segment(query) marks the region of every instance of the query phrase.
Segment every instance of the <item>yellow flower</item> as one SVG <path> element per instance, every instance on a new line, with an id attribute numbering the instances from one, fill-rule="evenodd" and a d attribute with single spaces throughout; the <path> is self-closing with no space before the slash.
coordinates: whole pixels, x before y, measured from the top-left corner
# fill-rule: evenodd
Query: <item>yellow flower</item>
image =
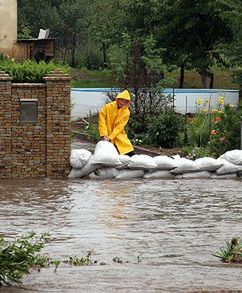
<path id="1" fill-rule="evenodd" d="M 203 111 L 204 112 L 208 112 L 208 109 L 204 108 Z"/>
<path id="2" fill-rule="evenodd" d="M 218 100 L 219 104 L 222 105 L 224 104 L 224 97 L 220 96 Z"/>
<path id="3" fill-rule="evenodd" d="M 198 98 L 197 103 L 198 105 L 202 105 L 203 103 L 203 98 L 199 97 L 201 98 Z"/>

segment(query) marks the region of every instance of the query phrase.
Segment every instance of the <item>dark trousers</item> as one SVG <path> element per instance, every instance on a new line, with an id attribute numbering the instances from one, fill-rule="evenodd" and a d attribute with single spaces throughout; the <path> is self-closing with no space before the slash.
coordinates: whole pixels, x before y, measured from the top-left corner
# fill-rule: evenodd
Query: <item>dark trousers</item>
<path id="1" fill-rule="evenodd" d="M 131 152 L 124 154 L 129 156 L 130 156 L 130 157 L 136 154 L 134 153 L 136 152 L 132 151 Z M 119 154 L 119 151 L 116 145 L 114 145 L 118 152 Z"/>
<path id="2" fill-rule="evenodd" d="M 136 152 L 132 151 L 131 152 L 124 154 L 127 155 L 131 157 L 136 154 L 134 153 Z"/>

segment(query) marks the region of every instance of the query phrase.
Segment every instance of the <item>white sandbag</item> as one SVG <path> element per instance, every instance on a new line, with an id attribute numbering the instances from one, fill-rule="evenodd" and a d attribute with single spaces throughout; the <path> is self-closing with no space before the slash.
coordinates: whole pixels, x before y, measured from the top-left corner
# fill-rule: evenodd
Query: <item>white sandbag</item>
<path id="1" fill-rule="evenodd" d="M 189 172 L 197 171 L 197 169 L 198 169 L 196 164 L 195 161 L 190 160 L 185 158 L 181 158 L 179 155 L 175 155 L 177 156 L 174 156 L 175 161 L 177 165 L 177 167 L 171 170 L 172 173 L 177 174 L 181 174 Z"/>
<path id="2" fill-rule="evenodd" d="M 192 179 L 201 178 L 199 179 L 205 178 L 209 178 L 211 177 L 211 173 L 207 171 L 197 171 L 199 172 L 195 172 L 183 173 L 182 176 L 183 179 Z"/>
<path id="3" fill-rule="evenodd" d="M 213 179 L 231 179 L 239 177 L 237 175 L 237 173 L 226 174 L 222 175 L 217 175 L 216 173 L 212 173 L 210 178 Z"/>
<path id="4" fill-rule="evenodd" d="M 143 154 L 141 155 L 135 155 L 131 157 L 131 161 L 129 165 L 127 166 L 131 169 L 139 169 L 148 170 L 157 168 L 157 166 L 154 161 L 153 158 L 147 155 L 143 155 Z"/>
<path id="5" fill-rule="evenodd" d="M 72 169 L 68 177 L 71 178 L 80 178 L 88 175 L 99 167 L 101 166 L 93 163 L 93 155 L 92 155 L 84 167 L 80 169 L 72 168 Z"/>
<path id="6" fill-rule="evenodd" d="M 116 177 L 118 173 L 118 170 L 114 168 L 110 167 L 102 167 L 104 168 L 99 168 L 97 169 L 88 176 L 92 179 L 112 179 Z"/>
<path id="7" fill-rule="evenodd" d="M 147 179 L 157 178 L 158 179 L 165 179 L 174 178 L 174 176 L 170 171 L 166 170 L 156 170 L 152 171 L 146 172 L 144 176 L 143 177 Z"/>
<path id="8" fill-rule="evenodd" d="M 210 157 L 203 157 L 205 158 L 200 158 L 195 160 L 196 165 L 197 165 L 199 171 L 211 171 L 209 172 L 215 171 L 222 166 L 222 162 Z"/>
<path id="9" fill-rule="evenodd" d="M 119 155 L 117 150 L 111 142 L 105 141 L 99 141 L 96 146 L 95 149 L 93 159 L 93 163 L 98 164 L 105 166 L 107 166 L 116 167 L 121 166 L 121 161 L 120 163 Z"/>
<path id="10" fill-rule="evenodd" d="M 118 176 L 117 174 L 116 179 L 131 179 L 142 178 L 144 176 L 145 172 L 144 170 L 134 170 L 128 169 L 118 170 Z"/>
<path id="11" fill-rule="evenodd" d="M 83 149 L 73 149 L 75 150 L 71 150 L 70 161 L 70 165 L 74 168 L 81 168 L 87 163 L 91 156 L 92 155 L 90 151 Z"/>
<path id="12" fill-rule="evenodd" d="M 178 167 L 176 161 L 174 159 L 167 156 L 157 156 L 153 158 L 153 160 L 157 166 L 157 169 L 162 170 L 170 170 L 175 168 Z"/>
<path id="13" fill-rule="evenodd" d="M 127 155 L 119 155 L 119 158 L 122 165 L 120 167 L 116 167 L 119 169 L 123 169 L 127 168 L 127 167 L 131 161 L 131 157 Z"/>
<path id="14" fill-rule="evenodd" d="M 242 150 L 230 150 L 232 151 L 227 151 L 225 154 L 221 155 L 219 159 L 224 159 L 231 163 L 238 165 L 242 165 Z"/>
<path id="15" fill-rule="evenodd" d="M 219 175 L 235 173 L 242 171 L 242 165 L 236 165 L 227 161 L 228 160 L 222 159 L 219 158 L 218 161 L 221 161 L 223 164 L 220 168 L 216 170 L 216 174 Z"/>

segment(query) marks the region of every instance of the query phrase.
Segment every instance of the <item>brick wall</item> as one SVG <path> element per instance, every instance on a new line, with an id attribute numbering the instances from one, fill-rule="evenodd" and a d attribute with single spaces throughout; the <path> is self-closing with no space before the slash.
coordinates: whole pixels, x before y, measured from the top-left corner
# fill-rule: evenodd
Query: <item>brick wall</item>
<path id="1" fill-rule="evenodd" d="M 45 83 L 41 84 L 36 84 L 24 83 L 22 84 L 12 83 L 10 77 L 2 72 L 0 72 L 0 178 L 17 178 L 60 177 L 66 177 L 70 171 L 69 160 L 71 143 L 70 120 L 70 77 L 58 71 L 54 71 L 49 75 L 45 77 Z M 36 122 L 20 122 L 21 101 L 36 99 L 38 107 L 38 114 Z"/>

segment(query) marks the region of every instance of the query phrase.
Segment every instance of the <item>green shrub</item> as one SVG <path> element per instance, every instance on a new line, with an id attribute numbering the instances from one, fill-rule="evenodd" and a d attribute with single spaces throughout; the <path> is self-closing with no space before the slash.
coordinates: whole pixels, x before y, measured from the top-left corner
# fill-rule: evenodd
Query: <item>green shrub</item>
<path id="1" fill-rule="evenodd" d="M 178 134 L 183 125 L 183 121 L 179 115 L 175 113 L 173 109 L 166 108 L 163 112 L 162 111 L 158 117 L 154 117 L 149 121 L 148 128 L 148 135 L 150 143 L 156 146 L 166 147 L 170 148 L 176 146 L 177 144 Z"/>
<path id="2" fill-rule="evenodd" d="M 214 116 L 213 127 L 210 135 L 209 146 L 212 152 L 218 156 L 224 153 L 229 150 L 236 149 L 240 149 L 240 124 L 242 112 L 242 105 L 236 108 L 228 104 L 224 106 L 224 110 L 215 112 Z"/>
<path id="3" fill-rule="evenodd" d="M 35 61 L 31 60 L 27 60 L 23 62 L 19 63 L 15 62 L 14 61 L 9 59 L 7 60 L 1 60 L 0 58 L 0 70 L 4 71 L 4 72 L 9 74 L 13 79 L 13 82 L 28 82 L 33 83 L 44 82 L 43 77 L 45 76 L 55 69 L 59 69 L 66 73 L 70 73 L 70 68 L 67 66 L 61 65 L 54 62 L 47 63 L 43 61 L 42 61 L 38 63 Z"/>
<path id="4" fill-rule="evenodd" d="M 86 125 L 85 126 L 84 131 L 87 136 L 90 140 L 94 142 L 98 142 L 100 139 L 100 137 L 99 132 L 97 119 L 98 119 L 96 115 L 92 116 L 91 112 L 88 117 L 86 119 L 82 119 L 84 120 Z"/>
<path id="5" fill-rule="evenodd" d="M 43 234 L 37 238 L 36 233 L 32 232 L 24 236 L 23 236 L 12 243 L 7 243 L 1 235 L 0 238 L 0 285 L 9 285 L 13 283 L 20 283 L 22 278 L 29 273 L 30 268 L 35 267 L 44 267 L 47 261 L 46 257 L 39 255 L 39 252 L 43 249 L 45 244 L 48 239 L 49 235 L 47 234 Z"/>
<path id="6" fill-rule="evenodd" d="M 201 146 L 206 146 L 209 140 L 211 131 L 211 114 L 207 112 L 200 112 L 193 118 L 192 118 L 187 127 L 188 141 L 189 145 L 194 146 L 203 147 Z"/>

